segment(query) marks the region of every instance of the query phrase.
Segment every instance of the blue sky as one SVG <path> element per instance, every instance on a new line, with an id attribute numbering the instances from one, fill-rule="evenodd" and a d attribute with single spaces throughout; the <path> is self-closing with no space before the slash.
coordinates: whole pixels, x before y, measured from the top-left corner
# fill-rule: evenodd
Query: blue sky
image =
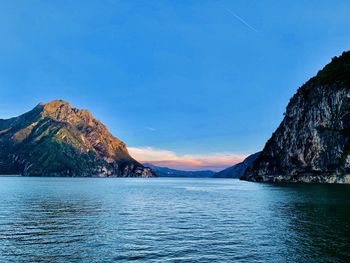
<path id="1" fill-rule="evenodd" d="M 89 109 L 96 117 L 106 124 L 114 135 L 124 141 L 138 158 L 156 161 L 174 161 L 163 164 L 187 169 L 212 168 L 217 170 L 263 148 L 265 143 L 282 119 L 286 105 L 298 87 L 325 65 L 334 56 L 350 48 L 350 1 L 204 1 L 87 1 L 17 1 L 0 1 L 0 118 L 15 116 L 29 110 L 38 103 L 58 99 L 66 100 L 76 107 Z"/>

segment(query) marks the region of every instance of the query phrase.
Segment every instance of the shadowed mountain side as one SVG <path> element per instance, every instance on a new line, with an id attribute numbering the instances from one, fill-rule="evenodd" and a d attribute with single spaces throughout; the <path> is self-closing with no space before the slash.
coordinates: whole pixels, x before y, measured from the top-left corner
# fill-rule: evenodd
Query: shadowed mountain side
<path id="1" fill-rule="evenodd" d="M 259 152 L 249 156 L 240 163 L 237 164 L 223 170 L 214 174 L 213 177 L 216 178 L 239 178 L 243 176 L 247 168 L 248 167 L 255 161 L 261 152 Z"/>

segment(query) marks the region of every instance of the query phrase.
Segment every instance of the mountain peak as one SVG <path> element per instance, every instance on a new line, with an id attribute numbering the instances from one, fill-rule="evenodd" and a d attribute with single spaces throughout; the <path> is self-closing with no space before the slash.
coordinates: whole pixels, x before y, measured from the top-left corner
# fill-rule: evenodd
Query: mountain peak
<path id="1" fill-rule="evenodd" d="M 63 100 L 53 100 L 47 103 L 40 103 L 39 105 L 43 106 L 47 111 L 56 111 L 63 107 L 68 108 L 72 108 L 72 106 L 67 102 Z"/>
<path id="2" fill-rule="evenodd" d="M 37 105 L 40 106 L 44 108 L 49 111 L 53 111 L 57 110 L 62 107 L 71 107 L 69 103 L 63 100 L 53 100 L 47 103 L 42 102 Z"/>
<path id="3" fill-rule="evenodd" d="M 37 107 L 40 107 L 43 115 L 52 119 L 59 121 L 63 121 L 71 123 L 82 123 L 87 124 L 91 126 L 98 123 L 89 111 L 84 109 L 78 109 L 73 107 L 67 102 L 63 100 L 54 100 L 47 103 L 39 103 Z"/>
<path id="4" fill-rule="evenodd" d="M 69 176 L 119 176 L 123 177 L 134 176 L 152 176 L 150 169 L 145 168 L 130 156 L 124 143 L 112 135 L 104 125 L 93 117 L 88 111 L 74 108 L 64 100 L 55 100 L 48 103 L 40 103 L 33 110 L 15 118 L 0 121 L 0 148 L 6 150 L 0 151 L 0 174 L 13 174 L 20 173 L 26 175 Z"/>

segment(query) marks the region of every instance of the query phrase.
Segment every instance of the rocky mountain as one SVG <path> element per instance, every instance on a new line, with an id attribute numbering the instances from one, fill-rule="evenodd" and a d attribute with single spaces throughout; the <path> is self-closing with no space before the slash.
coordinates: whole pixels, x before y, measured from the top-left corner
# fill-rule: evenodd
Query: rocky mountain
<path id="1" fill-rule="evenodd" d="M 111 135 L 105 126 L 97 120 L 86 110 L 81 110 L 71 107 L 66 101 L 57 100 L 46 104 L 39 104 L 32 110 L 18 117 L 5 120 L 0 119 L 0 174 L 21 174 L 25 176 L 104 176 L 127 177 L 148 177 L 153 176 L 151 169 L 144 167 L 130 156 L 124 143 Z"/>
<path id="2" fill-rule="evenodd" d="M 287 107 L 283 121 L 266 144 L 260 156 L 248 169 L 243 179 L 253 181 L 274 181 L 340 183 L 350 183 L 350 52 L 345 52 L 340 56 L 335 58 L 312 78 L 303 85 L 292 98 Z"/>
<path id="3" fill-rule="evenodd" d="M 173 169 L 166 167 L 159 167 L 154 165 L 150 163 L 144 163 L 143 165 L 152 169 L 153 170 L 157 177 L 188 177 L 203 178 L 207 178 L 212 177 L 215 173 L 216 172 L 208 170 L 198 171 L 186 171 Z"/>
<path id="4" fill-rule="evenodd" d="M 257 153 L 250 155 L 240 163 L 237 164 L 227 168 L 221 171 L 214 174 L 213 177 L 216 178 L 238 178 L 242 177 L 245 173 L 246 169 L 256 160 L 260 153 L 259 151 L 258 153 Z"/>

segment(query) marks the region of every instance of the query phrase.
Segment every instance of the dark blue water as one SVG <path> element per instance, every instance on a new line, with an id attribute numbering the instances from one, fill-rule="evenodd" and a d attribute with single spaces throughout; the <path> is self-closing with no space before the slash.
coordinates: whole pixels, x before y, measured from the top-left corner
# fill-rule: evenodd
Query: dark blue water
<path id="1" fill-rule="evenodd" d="M 300 262 L 342 262 L 350 260 L 350 185 L 300 185 L 278 186 L 225 179 L 109 179 L 87 178 L 39 178 L 1 177 L 0 182 L 0 262 L 104 262 L 121 261 L 152 262 Z"/>

